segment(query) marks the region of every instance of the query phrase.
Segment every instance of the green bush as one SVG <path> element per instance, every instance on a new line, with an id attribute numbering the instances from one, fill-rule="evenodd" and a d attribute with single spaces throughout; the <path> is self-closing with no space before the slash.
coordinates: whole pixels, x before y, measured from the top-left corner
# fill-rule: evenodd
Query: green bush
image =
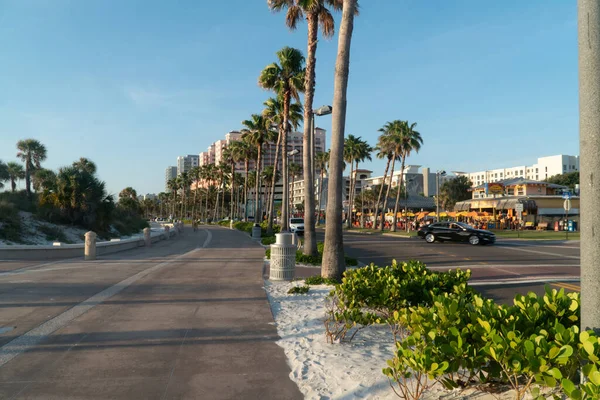
<path id="1" fill-rule="evenodd" d="M 267 221 L 264 221 L 260 224 L 261 228 L 261 233 L 263 236 L 267 235 L 267 231 L 268 223 Z M 281 229 L 280 225 L 273 224 L 273 234 L 280 233 Z"/>
<path id="2" fill-rule="evenodd" d="M 252 222 L 236 221 L 238 222 L 234 222 L 234 226 L 233 227 L 238 230 L 251 234 L 254 223 Z"/>
<path id="3" fill-rule="evenodd" d="M 16 207 L 6 201 L 0 201 L 0 239 L 20 243 L 22 242 L 21 236 L 22 232 L 21 222 L 18 210 Z"/>
<path id="4" fill-rule="evenodd" d="M 224 227 L 229 227 L 230 225 L 230 221 L 228 220 L 222 220 L 224 221 L 219 221 L 217 224 Z"/>
<path id="5" fill-rule="evenodd" d="M 261 238 L 261 243 L 266 246 L 269 245 L 273 244 L 277 241 L 276 240 L 275 236 L 267 236 Z"/>
<path id="6" fill-rule="evenodd" d="M 48 225 L 43 224 L 38 227 L 38 230 L 46 236 L 46 240 L 53 241 L 57 241 L 65 243 L 71 243 L 67 238 L 62 229 L 58 227 L 55 227 Z"/>
<path id="7" fill-rule="evenodd" d="M 140 216 L 136 214 L 124 209 L 120 207 L 116 207 L 113 213 L 113 221 L 112 226 L 118 231 L 121 236 L 127 236 L 132 235 L 139 232 L 145 228 L 149 226 L 148 222 Z M 105 232 L 98 232 L 98 234 L 102 236 L 106 236 L 108 234 Z"/>
<path id="8" fill-rule="evenodd" d="M 23 211 L 35 213 L 37 211 L 38 197 L 36 193 L 32 193 L 31 200 L 27 195 L 25 190 L 12 192 L 8 191 L 0 192 L 0 203 L 10 204 L 18 211 Z"/>
<path id="9" fill-rule="evenodd" d="M 265 257 L 268 259 L 270 259 L 271 251 L 270 247 L 269 249 L 268 247 L 265 251 Z"/>
<path id="10" fill-rule="evenodd" d="M 335 285 L 339 283 L 337 280 L 330 278 L 324 278 L 320 275 L 315 275 L 305 279 L 305 283 L 308 285 Z"/>
<path id="11" fill-rule="evenodd" d="M 304 294 L 308 293 L 309 289 L 309 286 L 305 285 L 303 286 L 295 286 L 291 288 L 288 290 L 288 294 Z"/>

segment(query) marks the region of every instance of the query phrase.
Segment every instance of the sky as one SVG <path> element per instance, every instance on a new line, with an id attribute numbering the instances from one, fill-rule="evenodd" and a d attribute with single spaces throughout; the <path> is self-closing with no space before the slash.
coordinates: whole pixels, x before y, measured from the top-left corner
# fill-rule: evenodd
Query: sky
<path id="1" fill-rule="evenodd" d="M 15 161 L 17 140 L 33 137 L 47 146 L 48 157 L 43 167 L 56 169 L 84 156 L 97 163 L 99 175 L 113 194 L 130 185 L 142 194 L 163 192 L 165 169 L 180 155 L 200 153 L 254 113 L 261 112 L 264 100 L 272 95 L 256 84 L 260 71 L 276 59 L 275 52 L 286 45 L 306 51 L 306 23 L 291 32 L 285 25 L 284 15 L 269 12 L 266 0 L 84 0 L 0 0 L 0 161 Z M 495 2 L 476 0 L 360 0 L 361 14 L 356 19 L 352 41 L 346 131 L 376 144 L 379 129 L 388 121 L 399 119 L 415 123 L 424 140 L 420 153 L 410 155 L 406 163 L 450 171 L 475 171 L 535 163 L 538 157 L 559 154 L 579 155 L 576 0 L 508 0 Z M 337 34 L 331 39 L 319 39 L 314 107 L 332 103 Z M 384 162 L 373 157 L 374 161 L 361 166 L 383 175 Z M 330 144 L 331 116 L 319 117 L 317 124 L 326 130 Z"/>

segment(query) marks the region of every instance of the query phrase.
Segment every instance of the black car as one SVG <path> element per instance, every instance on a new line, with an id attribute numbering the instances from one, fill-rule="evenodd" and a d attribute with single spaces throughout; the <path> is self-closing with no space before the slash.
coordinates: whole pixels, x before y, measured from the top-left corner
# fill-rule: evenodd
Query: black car
<path id="1" fill-rule="evenodd" d="M 419 237 L 426 240 L 427 243 L 432 243 L 436 241 L 446 241 L 467 242 L 473 245 L 484 244 L 493 244 L 496 240 L 495 234 L 489 231 L 476 229 L 467 224 L 459 222 L 439 222 L 421 227 L 418 232 Z"/>

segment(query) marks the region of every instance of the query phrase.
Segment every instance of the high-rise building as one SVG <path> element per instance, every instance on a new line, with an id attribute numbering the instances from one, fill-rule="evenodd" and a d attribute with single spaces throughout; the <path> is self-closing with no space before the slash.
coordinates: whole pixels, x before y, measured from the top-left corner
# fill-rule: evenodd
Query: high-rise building
<path id="1" fill-rule="evenodd" d="M 170 191 L 168 184 L 169 180 L 170 180 L 177 177 L 177 167 L 175 166 L 170 166 L 166 168 L 165 177 L 165 191 L 168 192 Z"/>
<path id="2" fill-rule="evenodd" d="M 177 159 L 177 176 L 184 172 L 187 172 L 193 168 L 199 166 L 199 159 L 200 159 L 199 155 L 189 155 L 185 156 L 179 156 Z"/>

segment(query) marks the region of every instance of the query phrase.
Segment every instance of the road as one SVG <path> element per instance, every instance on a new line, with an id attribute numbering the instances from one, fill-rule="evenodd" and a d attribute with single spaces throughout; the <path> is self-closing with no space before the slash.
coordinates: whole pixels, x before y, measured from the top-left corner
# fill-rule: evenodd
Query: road
<path id="1" fill-rule="evenodd" d="M 530 290 L 539 293 L 543 292 L 545 283 L 549 283 L 552 287 L 570 290 L 579 290 L 580 267 L 579 242 L 516 240 L 507 240 L 499 239 L 495 245 L 487 246 L 474 246 L 467 244 L 446 242 L 429 244 L 420 239 L 395 236 L 373 235 L 345 232 L 344 243 L 346 253 L 365 264 L 388 265 L 394 258 L 398 261 L 417 260 L 424 262 L 430 268 L 436 270 L 446 270 L 450 268 L 470 269 L 472 273 L 472 283 L 484 294 L 506 303 L 511 302 L 515 293 L 525 293 Z M 324 232 L 318 231 L 318 241 L 324 240 Z"/>
<path id="2" fill-rule="evenodd" d="M 177 239 L 158 242 L 155 246 L 104 256 L 93 262 L 72 259 L 47 263 L 0 261 L 0 399 L 203 399 L 260 398 L 302 399 L 296 385 L 289 378 L 290 370 L 283 351 L 275 342 L 278 336 L 263 286 L 262 275 L 264 250 L 243 233 L 212 227 L 193 232 L 189 229 Z"/>

